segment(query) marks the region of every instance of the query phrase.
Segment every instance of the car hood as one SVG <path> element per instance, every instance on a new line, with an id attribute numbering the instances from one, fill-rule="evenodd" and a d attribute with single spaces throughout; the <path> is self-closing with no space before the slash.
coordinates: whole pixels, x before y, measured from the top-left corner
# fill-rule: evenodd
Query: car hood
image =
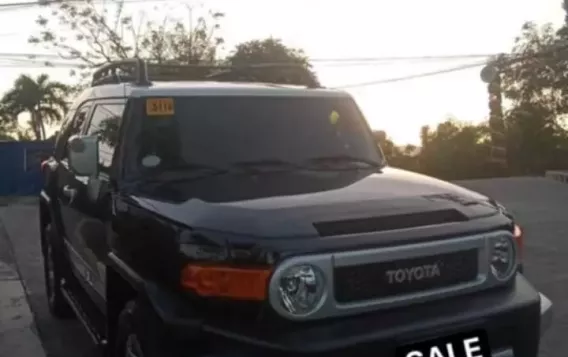
<path id="1" fill-rule="evenodd" d="M 496 214 L 500 211 L 485 196 L 448 182 L 408 171 L 387 167 L 378 172 L 361 170 L 264 173 L 260 175 L 222 175 L 185 182 L 149 187 L 129 194 L 128 201 L 156 214 L 189 227 L 228 232 L 235 234 L 267 238 L 313 236 L 321 235 L 317 228 L 320 224 L 386 217 L 392 219 L 418 214 L 444 212 L 462 220 L 471 220 Z M 444 223 L 438 221 L 429 223 L 423 220 L 423 225 Z"/>

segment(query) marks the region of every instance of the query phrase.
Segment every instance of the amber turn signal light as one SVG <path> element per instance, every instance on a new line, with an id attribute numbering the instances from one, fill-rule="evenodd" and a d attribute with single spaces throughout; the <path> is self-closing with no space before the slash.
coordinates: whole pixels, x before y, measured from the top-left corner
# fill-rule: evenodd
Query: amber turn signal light
<path id="1" fill-rule="evenodd" d="M 271 272 L 269 269 L 253 269 L 216 266 L 196 265 L 190 264 L 183 268 L 181 274 L 181 286 L 192 290 L 197 294 L 204 297 L 223 297 L 241 300 L 265 300 L 267 293 L 268 282 Z"/>

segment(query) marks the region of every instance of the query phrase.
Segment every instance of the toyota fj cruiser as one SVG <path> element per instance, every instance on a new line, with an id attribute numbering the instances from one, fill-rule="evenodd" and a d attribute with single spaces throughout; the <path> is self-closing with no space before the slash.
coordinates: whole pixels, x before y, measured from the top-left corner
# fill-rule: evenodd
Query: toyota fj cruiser
<path id="1" fill-rule="evenodd" d="M 184 81 L 183 66 L 159 66 L 136 59 L 108 64 L 94 73 L 92 84 L 74 103 L 63 124 L 52 157 L 42 164 L 46 182 L 40 198 L 40 226 L 49 309 L 57 317 L 78 317 L 106 356 L 262 356 L 537 357 L 540 336 L 551 322 L 551 302 L 527 281 L 522 273 L 522 231 L 506 208 L 488 197 L 433 178 L 389 167 L 355 101 L 343 91 L 272 84 Z"/>

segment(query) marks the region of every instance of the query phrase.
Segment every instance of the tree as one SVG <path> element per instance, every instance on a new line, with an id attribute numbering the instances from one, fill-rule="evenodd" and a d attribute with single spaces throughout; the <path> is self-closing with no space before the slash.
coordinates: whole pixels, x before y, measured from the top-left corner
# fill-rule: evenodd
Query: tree
<path id="1" fill-rule="evenodd" d="M 395 167 L 413 171 L 419 171 L 417 149 L 414 145 L 407 145 L 403 147 L 397 146 L 387 135 L 385 131 L 380 130 L 372 132 L 377 143 L 381 148 L 389 165 Z"/>
<path id="2" fill-rule="evenodd" d="M 114 117 L 110 117 L 100 122 L 99 127 L 93 134 L 98 135 L 102 143 L 112 147 L 116 146 L 118 141 L 119 123 L 119 118 Z"/>
<path id="3" fill-rule="evenodd" d="M 216 63 L 218 51 L 224 42 L 223 38 L 216 34 L 220 28 L 220 20 L 224 17 L 224 13 L 210 11 L 207 18 L 203 16 L 199 16 L 194 23 L 193 9 L 188 6 L 189 18 L 189 22 L 187 26 L 181 22 L 177 22 L 171 27 L 166 26 L 167 20 L 160 25 L 148 22 L 146 32 L 141 34 L 137 54 L 135 50 L 134 55 L 150 59 L 158 63 L 162 63 L 170 61 L 182 64 L 202 64 L 211 65 Z"/>
<path id="4" fill-rule="evenodd" d="M 421 127 L 420 132 L 421 147 L 423 148 L 427 146 L 429 142 L 430 136 L 430 127 L 427 125 Z"/>
<path id="5" fill-rule="evenodd" d="M 68 2 L 60 1 L 55 5 L 51 18 L 40 16 L 36 21 L 41 29 L 38 34 L 30 38 L 29 42 L 57 52 L 64 59 L 73 59 L 81 62 L 80 73 L 83 79 L 88 77 L 92 68 L 119 59 L 139 57 L 160 63 L 171 61 L 184 64 L 213 64 L 216 60 L 217 52 L 224 40 L 217 35 L 220 21 L 225 14 L 218 12 L 209 12 L 207 16 L 194 17 L 194 8 L 188 8 L 189 19 L 187 24 L 165 17 L 161 23 L 139 21 L 134 23 L 132 16 L 124 12 L 124 0 L 107 0 L 102 7 L 91 0 L 78 2 Z M 77 71 L 73 70 L 70 74 L 75 75 Z"/>
<path id="6" fill-rule="evenodd" d="M 13 132 L 13 129 L 9 122 L 5 122 L 0 120 L 0 141 L 14 140 L 13 135 L 12 137 Z"/>
<path id="7" fill-rule="evenodd" d="M 142 21 L 135 23 L 131 15 L 124 12 L 124 0 L 108 0 L 103 8 L 91 0 L 80 2 L 70 2 L 58 1 L 50 17 L 40 16 L 36 21 L 41 29 L 38 34 L 30 38 L 29 42 L 54 50 L 64 59 L 71 59 L 80 61 L 79 73 L 83 81 L 88 78 L 93 68 L 115 60 L 138 57 L 160 64 L 167 63 L 201 65 L 185 75 L 197 80 L 208 78 L 212 73 L 216 73 L 215 79 L 239 81 L 257 81 L 319 86 L 319 82 L 311 68 L 307 58 L 301 50 L 287 47 L 279 40 L 271 38 L 246 42 L 238 45 L 233 53 L 222 62 L 218 57 L 218 52 L 225 42 L 218 34 L 221 19 L 225 16 L 222 12 L 208 11 L 207 15 L 197 16 L 194 8 L 188 6 L 188 22 L 184 23 L 165 16 L 162 22 Z M 224 71 L 220 73 L 209 67 L 222 64 L 239 68 Z M 262 67 L 248 68 L 249 65 L 261 63 Z M 71 70 L 72 75 L 78 74 L 76 70 Z M 268 61 L 271 65 L 265 66 Z"/>
<path id="8" fill-rule="evenodd" d="M 30 120 L 29 124 L 34 134 L 36 140 L 41 140 L 46 138 L 45 129 L 45 124 L 52 124 L 61 121 L 64 114 L 68 109 L 66 98 L 69 88 L 65 84 L 55 81 L 50 81 L 48 75 L 43 74 L 34 79 L 26 75 L 22 75 L 15 80 L 13 88 L 6 93 L 1 101 L 6 112 L 10 113 L 13 122 L 17 122 L 17 117 L 20 113 L 27 112 L 30 116 Z"/>
<path id="9" fill-rule="evenodd" d="M 385 131 L 381 130 L 375 130 L 377 131 L 373 131 L 373 136 L 376 142 L 380 147 L 387 160 L 388 160 L 392 159 L 394 152 L 396 149 L 394 142 L 389 138 L 388 137 Z"/>
<path id="10" fill-rule="evenodd" d="M 533 23 L 528 22 L 523 25 L 521 35 L 517 37 L 511 55 L 500 57 L 497 61 L 502 74 L 502 85 L 504 96 L 514 104 L 522 102 L 532 103 L 537 102 L 546 103 L 551 110 L 566 110 L 565 104 L 561 101 L 559 96 L 565 90 L 566 78 L 568 78 L 568 63 L 564 58 L 564 52 L 559 51 L 560 40 L 551 24 L 539 27 Z M 516 60 L 510 63 L 510 59 Z"/>
<path id="11" fill-rule="evenodd" d="M 508 138 L 508 160 L 513 173 L 520 174 L 542 174 L 549 169 L 559 169 L 566 168 L 568 153 L 567 149 L 568 143 L 566 131 L 557 127 L 555 114 L 551 113 L 548 109 L 537 103 L 519 103 L 508 112 L 507 122 L 509 127 Z"/>
<path id="12" fill-rule="evenodd" d="M 487 170 L 488 165 L 489 149 L 488 144 L 490 140 L 489 131 L 486 125 L 472 125 L 449 119 L 439 124 L 436 129 L 432 130 L 428 127 L 423 127 L 421 131 L 422 147 L 418 156 L 419 162 L 419 168 L 421 172 L 446 179 L 458 179 L 480 177 L 490 174 Z"/>
<path id="13" fill-rule="evenodd" d="M 238 81 L 251 81 L 275 83 L 281 83 L 297 85 L 317 86 L 321 85 L 315 74 L 311 69 L 311 66 L 307 57 L 302 50 L 288 47 L 283 44 L 281 40 L 272 38 L 268 38 L 263 40 L 253 40 L 237 45 L 233 53 L 226 58 L 226 62 L 229 66 L 242 67 L 240 69 L 226 73 L 223 77 L 224 79 Z M 256 68 L 247 68 L 249 65 L 261 64 L 263 65 Z"/>
<path id="14" fill-rule="evenodd" d="M 0 141 L 13 140 L 13 136 L 12 135 L 14 131 L 15 127 L 17 123 L 14 116 L 3 103 L 0 102 Z"/>
<path id="15" fill-rule="evenodd" d="M 503 94 L 508 104 L 504 116 L 506 132 L 507 160 L 513 174 L 540 174 L 551 167 L 568 168 L 568 162 L 565 149 L 567 133 L 562 119 L 568 112 L 568 62 L 565 58 L 567 34 L 566 25 L 557 31 L 549 24 L 540 27 L 529 22 L 524 24 L 520 35 L 516 40 L 511 54 L 498 59 L 501 72 Z"/>

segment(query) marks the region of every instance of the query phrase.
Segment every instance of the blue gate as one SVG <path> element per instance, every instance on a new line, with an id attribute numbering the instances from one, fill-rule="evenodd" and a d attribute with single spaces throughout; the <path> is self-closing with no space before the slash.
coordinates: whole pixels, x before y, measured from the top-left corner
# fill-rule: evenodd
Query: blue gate
<path id="1" fill-rule="evenodd" d="M 43 183 L 43 178 L 40 168 L 41 161 L 51 155 L 55 144 L 51 140 L 38 142 L 26 141 L 0 141 L 0 196 L 22 196 L 37 195 L 41 190 Z"/>

